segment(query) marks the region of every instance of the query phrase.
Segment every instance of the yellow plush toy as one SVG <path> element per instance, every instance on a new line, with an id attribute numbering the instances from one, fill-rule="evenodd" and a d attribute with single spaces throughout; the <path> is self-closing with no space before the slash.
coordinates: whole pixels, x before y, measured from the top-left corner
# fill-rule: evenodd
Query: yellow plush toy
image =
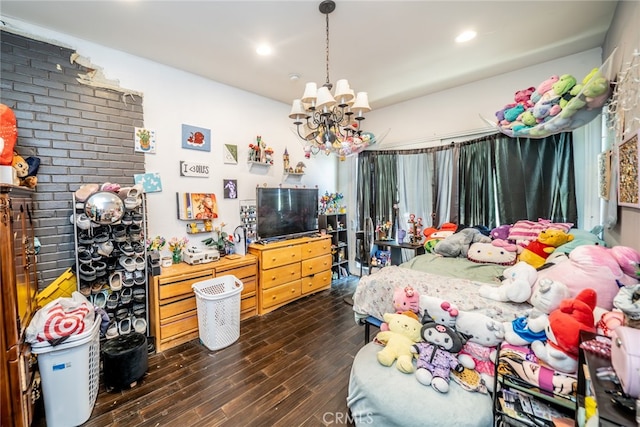
<path id="1" fill-rule="evenodd" d="M 573 240 L 574 236 L 561 230 L 553 229 L 542 230 L 538 236 L 537 240 L 533 241 L 527 245 L 519 255 L 519 261 L 524 261 L 537 269 L 543 265 L 551 253 L 558 247 Z"/>
<path id="2" fill-rule="evenodd" d="M 380 332 L 376 336 L 376 340 L 386 345 L 384 349 L 378 352 L 377 358 L 380 363 L 385 366 L 391 366 L 397 358 L 396 365 L 397 369 L 404 373 L 410 373 L 414 372 L 414 368 L 413 361 L 414 355 L 411 350 L 412 346 L 417 342 L 421 340 L 421 331 L 422 325 L 416 318 L 402 314 L 385 313 L 383 319 L 388 325 L 389 330 Z"/>
<path id="3" fill-rule="evenodd" d="M 24 158 L 14 151 L 12 162 L 13 172 L 13 185 L 20 186 L 23 179 L 27 177 L 29 168 L 28 164 Z"/>

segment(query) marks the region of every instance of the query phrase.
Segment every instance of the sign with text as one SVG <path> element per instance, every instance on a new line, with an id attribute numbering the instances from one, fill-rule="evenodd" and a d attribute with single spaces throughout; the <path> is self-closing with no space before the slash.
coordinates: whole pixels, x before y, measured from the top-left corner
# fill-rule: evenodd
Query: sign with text
<path id="1" fill-rule="evenodd" d="M 210 167 L 209 165 L 189 162 L 184 161 L 180 161 L 180 176 L 205 178 L 209 177 Z"/>

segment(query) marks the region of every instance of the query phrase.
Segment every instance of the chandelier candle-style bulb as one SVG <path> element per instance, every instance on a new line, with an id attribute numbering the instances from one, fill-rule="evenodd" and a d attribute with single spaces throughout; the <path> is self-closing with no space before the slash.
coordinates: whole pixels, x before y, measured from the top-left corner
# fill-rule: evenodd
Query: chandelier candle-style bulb
<path id="1" fill-rule="evenodd" d="M 329 89 L 325 86 L 321 86 L 317 91 L 316 108 L 324 113 L 328 113 L 330 108 L 336 104 L 336 101 L 329 91 Z"/>
<path id="2" fill-rule="evenodd" d="M 350 87 L 347 79 L 341 79 L 336 82 L 336 88 L 334 93 L 334 97 L 340 107 L 344 107 L 348 105 L 349 101 L 353 98 L 353 92 Z"/>
<path id="3" fill-rule="evenodd" d="M 317 86 L 315 82 L 308 82 L 310 83 L 306 83 L 304 93 L 301 99 L 302 102 L 307 104 L 311 104 L 311 109 L 316 106 L 315 105 L 317 94 Z"/>
<path id="4" fill-rule="evenodd" d="M 302 120 L 307 118 L 309 116 L 305 110 L 301 100 L 299 99 L 295 99 L 292 104 L 292 108 L 289 117 L 294 120 L 294 124 L 299 125 L 297 124 L 302 124 Z"/>
<path id="5" fill-rule="evenodd" d="M 370 111 L 371 109 L 369 105 L 367 92 L 358 92 L 354 103 L 351 107 L 351 110 L 357 115 L 356 120 L 363 120 L 364 118 L 362 114 Z"/>

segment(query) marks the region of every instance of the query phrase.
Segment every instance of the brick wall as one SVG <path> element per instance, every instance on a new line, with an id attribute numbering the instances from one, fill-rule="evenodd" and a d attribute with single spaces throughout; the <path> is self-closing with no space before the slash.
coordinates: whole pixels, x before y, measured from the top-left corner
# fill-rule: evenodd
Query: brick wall
<path id="1" fill-rule="evenodd" d="M 46 287 L 68 268 L 75 264 L 74 230 L 69 220 L 72 210 L 72 193 L 84 183 L 114 182 L 124 186 L 133 184 L 133 174 L 144 173 L 144 153 L 134 152 L 134 126 L 143 127 L 143 114 L 142 99 L 138 96 L 127 96 L 125 100 L 122 93 L 113 90 L 97 88 L 79 83 L 76 79 L 79 73 L 83 74 L 90 70 L 69 61 L 73 50 L 0 30 L 1 46 L 0 102 L 12 108 L 16 114 L 18 130 L 17 150 L 22 157 L 37 156 L 41 161 L 35 193 L 35 233 L 42 245 L 38 258 L 39 289 Z"/>

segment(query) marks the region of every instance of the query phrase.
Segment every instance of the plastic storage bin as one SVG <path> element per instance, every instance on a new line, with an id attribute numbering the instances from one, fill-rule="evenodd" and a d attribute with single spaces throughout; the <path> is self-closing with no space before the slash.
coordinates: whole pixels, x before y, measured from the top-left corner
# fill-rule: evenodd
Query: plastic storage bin
<path id="1" fill-rule="evenodd" d="M 197 306 L 197 312 L 200 340 L 209 350 L 217 350 L 228 346 L 239 338 L 240 328 L 240 303 L 243 284 L 239 279 L 232 275 L 227 275 L 191 284 L 195 293 Z"/>
<path id="2" fill-rule="evenodd" d="M 64 343 L 53 347 L 47 342 L 32 344 L 31 351 L 38 356 L 38 361 L 44 402 L 46 422 L 48 427 L 69 426 L 79 426 L 89 419 L 98 394 L 99 384 L 100 345 L 99 336 L 101 318 L 97 316 L 91 329 L 83 333 L 69 337 Z"/>

